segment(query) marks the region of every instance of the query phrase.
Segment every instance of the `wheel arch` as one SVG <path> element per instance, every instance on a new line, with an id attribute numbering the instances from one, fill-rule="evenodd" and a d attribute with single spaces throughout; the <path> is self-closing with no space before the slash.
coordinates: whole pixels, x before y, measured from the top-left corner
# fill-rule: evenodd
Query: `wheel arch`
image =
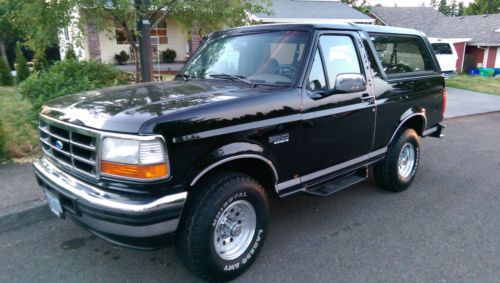
<path id="1" fill-rule="evenodd" d="M 272 189 L 275 193 L 278 180 L 278 172 L 272 160 L 272 155 L 260 144 L 244 141 L 246 142 L 235 142 L 219 147 L 203 158 L 198 163 L 200 165 L 193 169 L 188 180 L 189 188 L 196 186 L 201 180 L 213 174 L 222 170 L 233 171 L 246 174 L 256 179 L 267 189 Z"/>
<path id="2" fill-rule="evenodd" d="M 423 134 L 427 126 L 427 118 L 425 112 L 425 110 L 417 112 L 411 111 L 404 112 L 406 113 L 401 117 L 399 125 L 397 127 L 394 131 L 390 139 L 389 144 L 393 142 L 393 141 L 400 129 L 404 127 L 407 128 L 411 128 L 415 130 L 419 136 L 423 136 Z"/>

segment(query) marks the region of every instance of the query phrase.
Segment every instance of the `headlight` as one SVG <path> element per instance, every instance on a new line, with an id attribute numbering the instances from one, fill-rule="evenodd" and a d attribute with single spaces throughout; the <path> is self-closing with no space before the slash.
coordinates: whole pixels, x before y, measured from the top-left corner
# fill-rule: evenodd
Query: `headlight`
<path id="1" fill-rule="evenodd" d="M 137 179 L 142 179 L 147 180 L 165 178 L 169 175 L 167 163 L 167 158 L 163 143 L 161 139 L 145 140 L 135 140 L 110 137 L 105 137 L 102 143 L 101 152 L 101 174 Z"/>

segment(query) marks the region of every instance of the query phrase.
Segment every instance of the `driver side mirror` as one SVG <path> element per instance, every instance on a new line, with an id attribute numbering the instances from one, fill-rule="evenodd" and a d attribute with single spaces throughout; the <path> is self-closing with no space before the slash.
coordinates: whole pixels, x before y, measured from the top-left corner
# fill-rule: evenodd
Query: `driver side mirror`
<path id="1" fill-rule="evenodd" d="M 360 92 L 366 90 L 366 82 L 364 76 L 360 74 L 356 73 L 344 73 L 342 74 L 338 74 L 335 81 L 335 85 L 334 89 L 335 93 L 347 93 Z"/>
<path id="2" fill-rule="evenodd" d="M 341 73 L 343 74 L 338 74 L 335 80 L 335 84 L 333 89 L 316 92 L 311 95 L 311 98 L 317 100 L 334 94 L 347 93 L 361 92 L 366 90 L 366 83 L 365 79 L 363 75 L 358 73 Z"/>

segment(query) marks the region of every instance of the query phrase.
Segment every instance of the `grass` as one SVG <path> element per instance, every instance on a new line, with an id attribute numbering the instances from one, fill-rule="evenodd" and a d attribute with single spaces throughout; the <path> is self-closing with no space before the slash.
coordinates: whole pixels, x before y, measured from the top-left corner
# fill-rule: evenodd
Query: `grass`
<path id="1" fill-rule="evenodd" d="M 40 150 L 38 136 L 38 132 L 35 125 L 30 121 L 29 114 L 30 105 L 27 101 L 23 101 L 20 96 L 13 87 L 0 87 L 0 118 L 3 122 L 4 132 L 6 133 L 4 151 L 5 155 L 3 159 L 12 159 L 15 161 L 28 161 L 38 154 Z"/>
<path id="2" fill-rule="evenodd" d="M 484 93 L 492 94 L 496 95 L 500 95 L 500 77 L 485 77 L 477 76 L 461 75 L 457 75 L 446 80 L 446 86 L 449 87 L 462 89 Z"/>

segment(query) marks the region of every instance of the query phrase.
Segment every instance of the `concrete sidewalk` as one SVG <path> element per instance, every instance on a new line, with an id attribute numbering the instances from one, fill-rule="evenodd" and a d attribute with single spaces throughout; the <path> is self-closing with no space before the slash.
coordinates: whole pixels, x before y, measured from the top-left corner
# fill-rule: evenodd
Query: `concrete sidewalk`
<path id="1" fill-rule="evenodd" d="M 12 229 L 52 217 L 46 204 L 43 193 L 36 181 L 33 173 L 31 164 L 0 164 L 0 233 Z"/>
<path id="2" fill-rule="evenodd" d="M 42 190 L 38 185 L 36 181 L 31 168 L 31 164 L 5 164 L 0 166 L 0 233 L 22 226 L 52 217 L 52 215 L 47 206 Z M 451 88 L 447 88 L 448 97 L 445 118 L 448 118 L 500 111 L 500 97 L 496 96 Z"/>

